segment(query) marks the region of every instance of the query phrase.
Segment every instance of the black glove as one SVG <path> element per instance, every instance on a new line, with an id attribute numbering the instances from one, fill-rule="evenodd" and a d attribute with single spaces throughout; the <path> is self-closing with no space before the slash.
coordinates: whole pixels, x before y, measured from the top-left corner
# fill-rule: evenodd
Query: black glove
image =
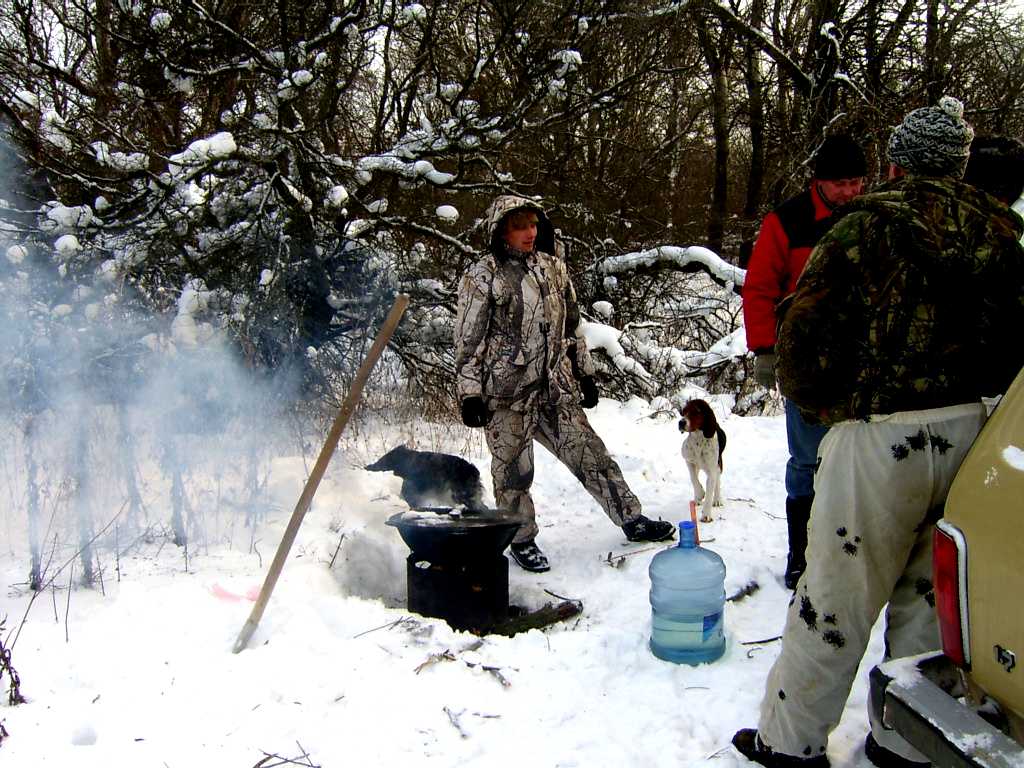
<path id="1" fill-rule="evenodd" d="M 759 352 L 755 357 L 753 375 L 756 382 L 770 391 L 775 389 L 776 383 L 776 375 L 775 371 L 776 363 L 776 354 L 772 351 Z"/>
<path id="2" fill-rule="evenodd" d="M 461 415 L 463 423 L 468 427 L 477 428 L 486 426 L 489 422 L 491 418 L 491 414 L 480 396 L 472 396 L 463 400 L 461 404 Z"/>
<path id="3" fill-rule="evenodd" d="M 599 392 L 595 381 L 592 376 L 585 376 L 578 381 L 582 396 L 582 407 L 587 409 L 592 408 L 598 404 L 599 398 Z"/>

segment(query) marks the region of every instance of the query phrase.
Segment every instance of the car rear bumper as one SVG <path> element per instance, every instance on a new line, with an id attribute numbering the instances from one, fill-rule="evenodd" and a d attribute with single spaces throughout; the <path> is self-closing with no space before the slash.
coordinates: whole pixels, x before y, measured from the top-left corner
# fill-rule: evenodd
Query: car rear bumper
<path id="1" fill-rule="evenodd" d="M 895 659 L 873 668 L 870 675 L 870 705 L 877 721 L 894 730 L 936 765 L 953 768 L 1022 768 L 1024 764 L 1024 748 L 981 717 L 958 698 L 962 693 L 959 671 L 940 651 L 918 656 Z"/>

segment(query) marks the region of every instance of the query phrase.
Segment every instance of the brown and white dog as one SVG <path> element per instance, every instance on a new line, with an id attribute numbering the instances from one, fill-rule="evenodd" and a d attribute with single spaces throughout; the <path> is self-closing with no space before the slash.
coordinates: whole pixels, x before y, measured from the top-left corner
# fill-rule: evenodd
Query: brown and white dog
<path id="1" fill-rule="evenodd" d="M 682 447 L 682 454 L 691 477 L 695 502 L 703 503 L 700 521 L 712 522 L 711 507 L 722 506 L 721 489 L 722 456 L 726 443 L 726 435 L 719 425 L 711 406 L 703 399 L 694 399 L 687 402 L 681 410 L 682 417 L 678 424 L 680 431 L 687 434 Z M 700 470 L 704 472 L 707 489 L 702 486 L 698 474 Z"/>

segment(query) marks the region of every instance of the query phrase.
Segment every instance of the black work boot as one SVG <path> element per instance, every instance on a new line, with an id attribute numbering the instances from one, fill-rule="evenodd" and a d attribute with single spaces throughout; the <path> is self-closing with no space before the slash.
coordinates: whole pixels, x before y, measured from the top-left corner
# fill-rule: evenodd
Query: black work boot
<path id="1" fill-rule="evenodd" d="M 539 548 L 533 540 L 526 542 L 511 544 L 509 550 L 514 561 L 522 568 L 527 571 L 534 572 L 545 572 L 551 569 L 547 557 Z"/>
<path id="2" fill-rule="evenodd" d="M 789 549 L 784 579 L 785 585 L 788 589 L 795 590 L 798 582 L 806 567 L 805 555 L 807 544 L 807 529 L 814 496 L 786 498 L 786 514 L 788 529 L 788 542 Z"/>
<path id="3" fill-rule="evenodd" d="M 675 531 L 675 525 L 670 522 L 658 520 L 654 521 L 641 515 L 633 520 L 624 522 L 621 527 L 627 539 L 632 542 L 657 542 L 673 538 Z"/>
<path id="4" fill-rule="evenodd" d="M 751 761 L 756 762 L 768 768 L 829 768 L 830 764 L 826 755 L 819 755 L 812 757 L 802 757 L 776 752 L 762 742 L 756 729 L 749 728 L 738 731 L 732 739 L 732 743 L 739 752 Z"/>
<path id="5" fill-rule="evenodd" d="M 927 762 L 917 762 L 904 757 L 880 745 L 869 731 L 866 737 L 864 746 L 865 755 L 872 764 L 878 768 L 928 768 L 931 764 Z"/>

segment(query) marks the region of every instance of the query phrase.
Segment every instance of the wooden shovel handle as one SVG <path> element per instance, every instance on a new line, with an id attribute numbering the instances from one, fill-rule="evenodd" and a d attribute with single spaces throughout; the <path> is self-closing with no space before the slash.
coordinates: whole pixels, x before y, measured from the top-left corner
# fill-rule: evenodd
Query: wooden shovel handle
<path id="1" fill-rule="evenodd" d="M 251 614 L 240 632 L 233 649 L 236 654 L 245 648 L 260 621 L 300 526 L 340 439 L 341 435 L 361 397 L 362 391 L 374 366 L 386 347 L 409 303 L 409 296 L 400 293 L 395 301 L 364 361 L 357 372 L 350 389 L 340 409 L 292 514 Z"/>

